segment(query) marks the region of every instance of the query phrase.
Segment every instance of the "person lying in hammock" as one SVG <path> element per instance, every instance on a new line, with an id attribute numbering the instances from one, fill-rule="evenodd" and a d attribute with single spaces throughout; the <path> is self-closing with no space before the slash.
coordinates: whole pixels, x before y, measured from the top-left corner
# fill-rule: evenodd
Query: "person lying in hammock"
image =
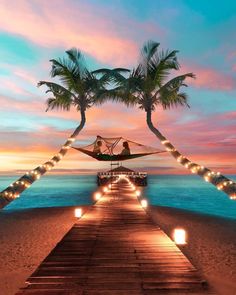
<path id="1" fill-rule="evenodd" d="M 121 155 L 130 155 L 131 154 L 128 142 L 126 141 L 124 142 L 123 143 L 123 147 L 124 147 L 120 154 Z"/>
<path id="2" fill-rule="evenodd" d="M 98 140 L 94 146 L 93 152 L 96 154 L 102 154 L 101 148 L 102 144 L 102 141 L 99 140 L 99 142 Z"/>

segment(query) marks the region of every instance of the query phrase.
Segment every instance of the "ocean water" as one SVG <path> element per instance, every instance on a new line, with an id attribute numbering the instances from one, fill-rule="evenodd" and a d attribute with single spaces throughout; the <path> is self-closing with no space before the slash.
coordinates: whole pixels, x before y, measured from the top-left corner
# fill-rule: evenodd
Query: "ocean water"
<path id="1" fill-rule="evenodd" d="M 166 206 L 194 211 L 207 214 L 236 219 L 236 200 L 231 200 L 224 192 L 217 190 L 212 184 L 203 181 L 203 179 L 196 175 L 148 175 L 148 186 L 145 188 L 144 193 L 152 205 Z M 236 180 L 236 175 L 229 175 L 228 177 L 233 180 Z"/>
<path id="2" fill-rule="evenodd" d="M 194 211 L 201 213 L 236 219 L 236 201 L 230 200 L 227 195 L 220 191 L 210 184 L 205 182 L 199 177 L 195 175 L 148 175 L 148 186 L 143 190 L 143 194 L 149 201 L 149 203 L 153 205 L 166 206 Z M 95 175 L 45 175 L 40 180 L 35 182 L 32 186 L 22 193 L 20 197 L 8 205 L 4 210 L 18 210 L 30 208 L 85 205 L 92 204 L 92 194 L 97 188 Z M 11 182 L 15 181 L 18 177 L 0 176 L 0 190 L 6 188 Z M 229 176 L 231 179 L 236 180 L 236 176 Z"/>
<path id="3" fill-rule="evenodd" d="M 97 187 L 96 182 L 96 176 L 74 175 L 44 175 L 40 180 L 35 182 L 27 189 L 21 194 L 21 196 L 6 206 L 4 210 L 21 209 L 32 208 L 66 206 L 88 205 L 92 203 L 92 192 L 96 190 Z M 19 177 L 0 176 L 0 190 L 6 188 L 11 182 L 15 181 Z"/>

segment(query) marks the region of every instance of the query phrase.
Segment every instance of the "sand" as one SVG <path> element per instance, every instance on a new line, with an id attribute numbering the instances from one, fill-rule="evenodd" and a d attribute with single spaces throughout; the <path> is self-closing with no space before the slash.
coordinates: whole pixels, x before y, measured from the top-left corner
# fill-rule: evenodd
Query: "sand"
<path id="1" fill-rule="evenodd" d="M 228 295 L 236 295 L 236 220 L 220 218 L 208 215 L 203 215 L 188 211 L 165 207 L 157 207 L 151 206 L 148 212 L 156 223 L 170 236 L 172 236 L 174 227 L 182 227 L 187 231 L 188 237 L 187 246 L 180 246 L 181 249 L 193 264 L 201 271 L 208 282 L 211 286 L 215 287 L 217 294 Z"/>
<path id="2" fill-rule="evenodd" d="M 0 295 L 12 295 L 16 293 L 20 287 L 23 287 L 25 281 L 29 276 L 41 262 L 50 252 L 72 226 L 76 220 L 74 216 L 74 207 L 59 207 L 57 208 L 46 208 L 12 211 L 0 211 Z M 85 211 L 88 208 L 84 207 Z"/>
<path id="3" fill-rule="evenodd" d="M 61 207 L 59 208 L 46 208 L 14 211 L 10 212 L 0 211 L 0 289 L 2 295 L 13 295 L 20 287 L 24 286 L 24 281 L 35 269 L 48 254 L 75 222 L 73 207 Z M 188 233 L 188 241 L 187 245 L 181 248 L 194 265 L 201 270 L 209 283 L 217 289 L 217 294 L 228 295 L 236 295 L 236 221 L 204 215 L 194 213 L 186 211 L 163 207 L 150 207 L 149 213 L 158 225 L 159 224 L 166 233 L 171 234 L 174 227 L 179 226 L 184 227 Z"/>

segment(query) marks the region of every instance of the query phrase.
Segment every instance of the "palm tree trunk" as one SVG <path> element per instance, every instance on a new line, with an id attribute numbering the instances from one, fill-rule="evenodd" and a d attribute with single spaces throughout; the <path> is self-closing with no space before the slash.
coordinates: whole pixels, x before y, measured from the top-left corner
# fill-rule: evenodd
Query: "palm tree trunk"
<path id="1" fill-rule="evenodd" d="M 218 190 L 221 190 L 228 194 L 231 199 L 236 199 L 236 183 L 226 177 L 218 172 L 217 173 L 205 167 L 193 162 L 181 154 L 170 142 L 167 138 L 165 138 L 157 128 L 155 128 L 152 122 L 152 112 L 149 108 L 146 112 L 146 121 L 149 128 L 156 136 L 161 142 L 167 151 L 182 165 L 193 173 L 195 173 L 202 177 L 206 181 L 211 183 L 216 186 Z"/>
<path id="2" fill-rule="evenodd" d="M 75 139 L 83 128 L 86 122 L 85 112 L 81 110 L 81 120 L 79 125 L 67 140 L 62 146 L 58 153 L 54 156 L 48 161 L 25 174 L 0 193 L 0 209 L 3 208 L 16 198 L 33 183 L 37 180 L 48 171 L 52 169 L 65 155 L 71 147 L 71 146 Z"/>

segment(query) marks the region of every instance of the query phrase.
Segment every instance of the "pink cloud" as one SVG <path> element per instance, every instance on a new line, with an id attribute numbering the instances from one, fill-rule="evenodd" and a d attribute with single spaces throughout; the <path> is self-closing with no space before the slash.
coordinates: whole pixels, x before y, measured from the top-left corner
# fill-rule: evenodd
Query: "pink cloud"
<path id="1" fill-rule="evenodd" d="M 236 64 L 233 64 L 232 66 L 232 70 L 236 72 Z"/>
<path id="2" fill-rule="evenodd" d="M 89 4 L 85 2 L 76 5 L 76 2 L 59 0 L 57 1 L 40 1 L 40 6 L 33 1 L 21 0 L 11 2 L 7 0 L 2 0 L 0 4 L 0 25 L 1 29 L 11 33 L 20 35 L 35 43 L 48 47 L 53 46 L 69 48 L 73 46 L 77 47 L 101 61 L 114 65 L 126 65 L 137 60 L 138 48 L 136 43 L 129 36 L 132 31 L 138 36 L 143 35 L 146 39 L 148 35 L 153 34 L 153 32 L 163 33 L 153 25 L 149 23 L 141 25 L 127 18 L 124 11 L 118 11 L 111 13 L 111 9 Z M 138 28 L 138 34 L 136 30 L 132 28 Z"/>
<path id="3" fill-rule="evenodd" d="M 181 71 L 183 73 L 189 72 L 193 72 L 196 76 L 196 79 L 190 79 L 188 80 L 188 84 L 192 85 L 198 88 L 204 88 L 212 90 L 230 91 L 236 88 L 236 82 L 235 78 L 230 75 L 215 69 L 194 64 L 186 64 L 182 66 Z"/>

